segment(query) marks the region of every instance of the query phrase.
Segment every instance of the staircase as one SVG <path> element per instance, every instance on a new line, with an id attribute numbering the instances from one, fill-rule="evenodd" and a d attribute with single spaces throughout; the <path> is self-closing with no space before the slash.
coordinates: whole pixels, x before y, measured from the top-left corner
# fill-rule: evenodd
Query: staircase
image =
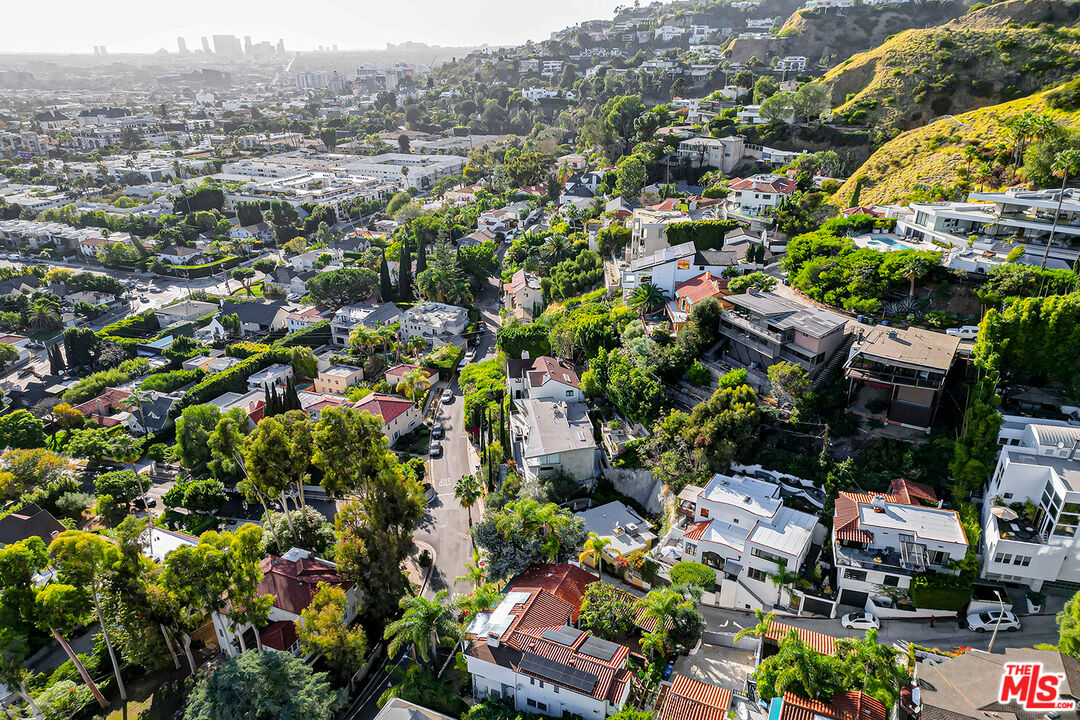
<path id="1" fill-rule="evenodd" d="M 825 365 L 817 367 L 810 375 L 810 379 L 815 388 L 817 387 L 831 376 L 834 370 L 841 365 L 847 360 L 849 351 L 855 340 L 855 334 L 849 334 L 845 339 L 829 361 Z"/>

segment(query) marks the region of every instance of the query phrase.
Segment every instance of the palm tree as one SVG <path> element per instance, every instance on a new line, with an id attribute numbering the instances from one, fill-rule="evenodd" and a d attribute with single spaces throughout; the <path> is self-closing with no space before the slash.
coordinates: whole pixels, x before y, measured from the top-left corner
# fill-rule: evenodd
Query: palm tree
<path id="1" fill-rule="evenodd" d="M 764 612 L 761 608 L 755 608 L 755 615 L 757 619 L 757 623 L 753 626 L 742 629 L 735 636 L 734 640 L 736 643 L 744 637 L 751 637 L 762 638 L 766 636 L 775 618 L 775 611 Z"/>
<path id="2" fill-rule="evenodd" d="M 562 235 L 552 235 L 545 241 L 542 252 L 545 257 L 550 260 L 553 265 L 570 256 L 572 246 L 568 238 Z"/>
<path id="3" fill-rule="evenodd" d="M 914 254 L 910 254 L 901 261 L 899 268 L 900 274 L 910 280 L 909 298 L 914 298 L 915 284 L 916 280 L 924 275 L 931 268 L 931 263 L 925 256 Z"/>
<path id="4" fill-rule="evenodd" d="M 477 587 L 473 592 L 459 600 L 458 606 L 464 613 L 467 622 L 474 618 L 478 613 L 492 609 L 497 605 L 502 596 L 500 589 L 496 583 L 485 583 Z"/>
<path id="5" fill-rule="evenodd" d="M 435 663 L 439 645 L 458 641 L 463 635 L 463 630 L 460 624 L 453 619 L 455 607 L 448 599 L 448 591 L 440 590 L 432 600 L 419 596 L 407 596 L 401 599 L 400 606 L 404 611 L 402 617 L 387 626 L 383 638 L 389 641 L 387 652 L 390 657 L 396 656 L 405 645 L 412 644 L 414 660 Z"/>
<path id="6" fill-rule="evenodd" d="M 536 520 L 543 529 L 545 540 L 543 546 L 548 552 L 549 562 L 555 562 L 560 554 L 563 534 L 572 521 L 572 517 L 567 513 L 563 512 L 553 503 L 547 503 L 538 507 L 536 514 Z"/>
<path id="7" fill-rule="evenodd" d="M 822 656 L 805 644 L 799 637 L 794 628 L 780 644 L 780 660 L 778 664 L 780 668 L 774 683 L 774 688 L 778 695 L 794 687 L 793 691 L 810 699 L 817 699 L 826 688 L 825 678 L 822 669 Z"/>
<path id="8" fill-rule="evenodd" d="M 583 563 L 587 563 L 591 561 L 595 561 L 598 573 L 598 579 L 602 580 L 602 564 L 606 549 L 612 544 L 611 538 L 603 538 L 594 532 L 590 532 L 584 544 L 584 549 L 579 555 L 579 560 Z"/>
<path id="9" fill-rule="evenodd" d="M 629 299 L 629 306 L 633 309 L 637 311 L 642 315 L 659 307 L 668 299 L 667 293 L 654 284 L 650 283 L 644 283 L 634 289 Z"/>
<path id="10" fill-rule="evenodd" d="M 1069 148 L 1057 153 L 1051 166 L 1051 173 L 1062 178 L 1062 183 L 1059 192 L 1058 202 L 1051 229 L 1041 262 L 1040 267 L 1045 268 L 1050 247 L 1055 235 L 1062 206 L 1067 182 L 1070 175 L 1075 176 L 1080 174 L 1080 149 L 1074 148 Z"/>
<path id="11" fill-rule="evenodd" d="M 415 403 L 421 398 L 426 390 L 431 386 L 431 382 L 427 372 L 420 368 L 416 368 L 403 373 L 401 382 L 397 386 L 396 390 L 408 397 Z"/>
<path id="12" fill-rule="evenodd" d="M 35 333 L 56 329 L 60 326 L 61 322 L 59 307 L 55 301 L 48 298 L 39 298 L 33 302 L 30 308 L 29 328 Z"/>
<path id="13" fill-rule="evenodd" d="M 776 572 L 768 576 L 770 581 L 779 588 L 777 590 L 782 590 L 791 586 L 798 580 L 798 575 L 787 570 L 786 566 L 778 563 Z M 789 602 L 791 599 L 789 592 Z"/>
<path id="14" fill-rule="evenodd" d="M 475 588 L 479 588 L 484 582 L 486 575 L 486 571 L 484 566 L 480 559 L 479 554 L 474 547 L 473 552 L 473 558 L 472 562 L 465 565 L 466 570 L 465 574 L 457 577 L 454 581 L 467 581 Z"/>
<path id="15" fill-rule="evenodd" d="M 642 601 L 645 606 L 644 616 L 656 620 L 655 634 L 662 634 L 665 643 L 670 628 L 679 609 L 690 604 L 683 595 L 670 588 L 660 588 L 649 592 Z"/>
<path id="16" fill-rule="evenodd" d="M 479 480 L 474 475 L 470 474 L 461 476 L 456 483 L 454 493 L 455 497 L 463 507 L 467 508 L 469 520 L 469 526 L 472 527 L 473 523 L 471 515 L 471 508 L 481 497 L 483 493 L 483 489 Z"/>

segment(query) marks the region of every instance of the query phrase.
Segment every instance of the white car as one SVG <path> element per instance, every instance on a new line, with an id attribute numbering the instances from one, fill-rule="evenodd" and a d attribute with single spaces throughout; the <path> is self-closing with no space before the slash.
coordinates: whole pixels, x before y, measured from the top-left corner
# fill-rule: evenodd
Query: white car
<path id="1" fill-rule="evenodd" d="M 958 337 L 962 339 L 969 339 L 973 340 L 977 338 L 979 326 L 971 325 L 966 325 L 958 328 L 950 328 L 946 329 L 946 334 L 952 336 Z"/>
<path id="2" fill-rule="evenodd" d="M 856 612 L 844 615 L 841 619 L 841 623 L 844 628 L 851 629 L 861 630 L 880 629 L 880 621 L 873 615 L 866 612 Z"/>
<path id="3" fill-rule="evenodd" d="M 454 395 L 451 389 L 445 388 L 441 396 L 441 402 L 444 404 L 448 404 L 452 402 Z"/>
<path id="4" fill-rule="evenodd" d="M 1017 631 L 1021 629 L 1021 624 L 1016 615 L 1009 611 L 995 610 L 989 610 L 978 613 L 967 615 L 968 628 L 980 633 L 992 631 L 996 628 L 1003 631 Z"/>

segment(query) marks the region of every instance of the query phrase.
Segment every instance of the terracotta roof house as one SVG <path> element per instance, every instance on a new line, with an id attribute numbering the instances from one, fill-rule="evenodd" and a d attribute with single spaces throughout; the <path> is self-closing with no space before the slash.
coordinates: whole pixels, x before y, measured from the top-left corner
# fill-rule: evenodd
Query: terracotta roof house
<path id="1" fill-rule="evenodd" d="M 540 356 L 536 358 L 525 357 L 519 360 L 508 359 L 508 387 L 511 397 L 515 399 L 548 399 L 575 402 L 583 401 L 579 377 L 570 362 L 549 356 Z"/>
<path id="2" fill-rule="evenodd" d="M 728 290 L 728 280 L 716 277 L 710 272 L 706 271 L 690 279 L 676 285 L 674 296 L 666 305 L 667 314 L 676 332 L 689 321 L 690 313 L 696 304 L 710 298 L 716 298 L 720 303 L 722 307 L 731 305 L 724 302 L 722 298 L 730 294 Z"/>
<path id="3" fill-rule="evenodd" d="M 543 303 L 543 295 L 540 278 L 533 274 L 521 269 L 514 274 L 509 282 L 503 285 L 503 302 L 506 308 L 520 320 L 526 322 L 531 321 L 534 309 Z"/>
<path id="4" fill-rule="evenodd" d="M 657 715 L 657 720 L 725 720 L 731 702 L 732 694 L 730 690 L 682 675 L 675 675 L 672 679 L 672 684 L 664 696 Z"/>
<path id="5" fill-rule="evenodd" d="M 131 391 L 120 388 L 107 387 L 97 397 L 75 406 L 74 409 L 79 411 L 84 417 L 102 426 L 109 427 L 120 424 L 120 420 L 112 417 L 121 410 L 121 404 L 131 395 Z"/>
<path id="6" fill-rule="evenodd" d="M 769 716 L 771 720 L 886 720 L 888 713 L 884 703 L 860 691 L 852 690 L 836 693 L 829 703 L 802 697 L 787 691 L 782 697 L 772 698 Z"/>
<path id="7" fill-rule="evenodd" d="M 298 653 L 295 623 L 302 621 L 300 615 L 312 602 L 320 583 L 337 586 L 346 593 L 345 622 L 351 622 L 357 614 L 359 602 L 359 591 L 355 583 L 340 575 L 334 563 L 314 556 L 309 551 L 293 548 L 282 556 L 269 555 L 260 562 L 259 571 L 263 574 L 256 588 L 257 595 L 270 594 L 274 599 L 269 615 L 270 624 L 258 631 L 253 625 L 236 626 L 221 612 L 212 612 L 212 620 L 220 648 L 230 657 L 234 657 L 249 649 L 253 649 L 256 638 L 261 645 L 282 651 Z"/>
<path id="8" fill-rule="evenodd" d="M 627 666 L 630 648 L 598 638 L 569 624 L 578 606 L 542 589 L 509 590 L 495 610 L 479 613 L 466 631 L 473 639 L 465 651 L 466 662 L 473 681 L 474 694 L 478 699 L 495 696 L 510 704 L 518 711 L 561 717 L 566 712 L 583 717 L 605 717 L 617 713 L 628 699 L 633 673 Z"/>
<path id="9" fill-rule="evenodd" d="M 369 412 L 382 420 L 382 431 L 392 446 L 401 436 L 413 431 L 422 421 L 422 413 L 413 402 L 404 398 L 378 393 L 372 393 L 363 398 L 354 405 L 357 409 Z"/>

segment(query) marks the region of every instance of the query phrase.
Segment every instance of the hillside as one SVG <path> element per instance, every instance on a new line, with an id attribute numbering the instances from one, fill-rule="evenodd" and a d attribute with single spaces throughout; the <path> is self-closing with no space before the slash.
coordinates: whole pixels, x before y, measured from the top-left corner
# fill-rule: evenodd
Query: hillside
<path id="1" fill-rule="evenodd" d="M 935 27 L 963 15 L 970 2 L 959 0 L 948 0 L 944 2 L 910 3 L 895 5 L 860 5 L 844 10 L 842 15 L 834 11 L 828 12 L 800 9 L 790 16 L 780 30 L 774 44 L 774 54 L 806 56 L 812 66 L 824 60 L 824 67 L 830 67 L 856 54 L 878 46 L 891 35 L 907 29 Z"/>
<path id="2" fill-rule="evenodd" d="M 971 111 L 954 117 L 942 118 L 928 125 L 905 132 L 882 146 L 840 187 L 835 196 L 840 207 L 850 204 L 855 188 L 855 179 L 861 176 L 865 179 L 859 198 L 859 204 L 887 203 L 906 200 L 920 186 L 940 185 L 947 187 L 961 180 L 960 171 L 967 163 L 962 154 L 963 148 L 971 143 L 980 146 L 995 144 L 1005 138 L 1004 122 L 1027 111 L 1050 114 L 1061 125 L 1080 130 L 1080 107 L 1070 111 L 1056 109 L 1047 102 L 1057 88 L 1013 101 Z"/>
<path id="3" fill-rule="evenodd" d="M 1014 99 L 1036 92 L 1074 75 L 1080 68 L 1080 4 L 1074 0 L 1005 0 L 931 29 L 912 29 L 898 34 L 871 51 L 858 54 L 829 71 L 823 80 L 832 87 L 833 102 L 838 105 L 834 113 L 856 121 L 867 121 L 885 139 L 907 129 L 919 126 L 941 115 L 953 114 Z"/>

